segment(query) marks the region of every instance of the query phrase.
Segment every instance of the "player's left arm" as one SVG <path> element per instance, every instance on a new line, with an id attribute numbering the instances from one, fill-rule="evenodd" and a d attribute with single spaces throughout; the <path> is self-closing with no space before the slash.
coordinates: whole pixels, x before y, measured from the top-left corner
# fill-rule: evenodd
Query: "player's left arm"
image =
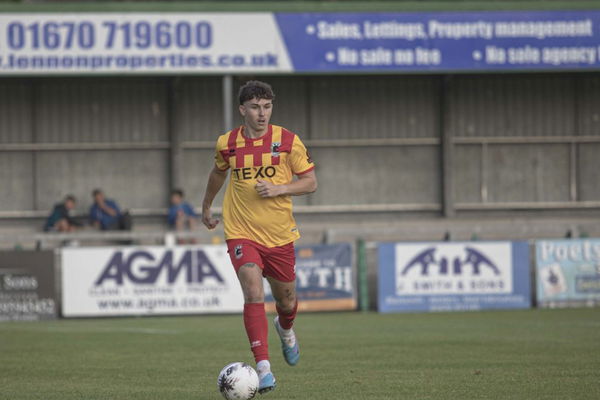
<path id="1" fill-rule="evenodd" d="M 256 190 L 261 197 L 273 197 L 285 195 L 299 196 L 315 192 L 318 185 L 316 175 L 313 169 L 298 176 L 298 179 L 288 184 L 280 185 L 276 185 L 270 182 L 260 179 L 257 180 Z"/>

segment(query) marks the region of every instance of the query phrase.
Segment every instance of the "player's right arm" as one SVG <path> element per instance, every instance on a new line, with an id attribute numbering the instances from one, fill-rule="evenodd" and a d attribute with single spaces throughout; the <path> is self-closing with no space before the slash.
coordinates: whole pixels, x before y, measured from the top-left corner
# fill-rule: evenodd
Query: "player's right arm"
<path id="1" fill-rule="evenodd" d="M 227 170 L 221 170 L 215 165 L 209 175 L 208 181 L 202 205 L 202 220 L 205 226 L 209 229 L 214 229 L 219 222 L 219 220 L 212 218 L 211 208 L 213 200 L 225 182 L 227 175 Z"/>

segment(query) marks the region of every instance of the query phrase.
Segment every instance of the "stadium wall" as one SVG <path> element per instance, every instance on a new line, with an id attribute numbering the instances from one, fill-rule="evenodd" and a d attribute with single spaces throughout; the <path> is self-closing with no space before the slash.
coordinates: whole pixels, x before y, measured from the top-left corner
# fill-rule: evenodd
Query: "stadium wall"
<path id="1" fill-rule="evenodd" d="M 488 214 L 498 210 L 576 210 L 593 214 L 600 204 L 598 182 L 600 138 L 600 79 L 594 74 L 565 73 L 561 74 L 498 74 L 441 76 L 409 75 L 384 76 L 358 75 L 334 76 L 258 76 L 272 83 L 277 94 L 273 123 L 281 124 L 302 135 L 318 164 L 321 189 L 312 196 L 297 198 L 296 205 L 319 207 L 347 205 L 372 207 L 396 205 L 396 210 L 440 215 L 449 210 L 460 215 L 476 212 Z M 140 210 L 139 214 L 163 214 L 171 187 L 183 186 L 192 202 L 199 204 L 213 160 L 214 140 L 224 131 L 222 77 L 137 78 L 115 77 L 88 78 L 66 78 L 0 79 L 0 183 L 5 189 L 0 207 L 0 216 L 42 216 L 66 193 L 74 193 L 80 200 L 80 212 L 86 211 L 92 188 L 101 187 L 125 207 Z M 252 76 L 240 76 L 233 79 L 233 90 Z M 451 178 L 450 192 L 444 196 L 444 181 Z M 237 107 L 233 104 L 234 123 L 238 124 Z M 451 162 L 444 166 L 444 155 L 451 154 Z"/>

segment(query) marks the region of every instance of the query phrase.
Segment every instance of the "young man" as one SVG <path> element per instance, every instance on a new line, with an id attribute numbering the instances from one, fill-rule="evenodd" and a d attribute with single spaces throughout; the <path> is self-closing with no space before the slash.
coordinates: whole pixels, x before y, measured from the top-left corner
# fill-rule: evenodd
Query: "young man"
<path id="1" fill-rule="evenodd" d="M 265 312 L 262 276 L 266 277 L 271 287 L 276 302 L 277 316 L 274 321 L 276 330 L 280 337 L 285 360 L 290 365 L 295 365 L 299 359 L 299 347 L 292 327 L 297 309 L 295 285 L 295 256 L 293 243 L 300 236 L 293 217 L 291 196 L 312 193 L 317 187 L 314 164 L 299 137 L 282 127 L 268 124 L 272 113 L 274 94 L 269 84 L 257 81 L 249 81 L 239 89 L 239 110 L 243 119 L 243 125 L 219 137 L 216 148 L 215 165 L 210 173 L 203 203 L 203 223 L 210 229 L 215 228 L 219 221 L 213 218 L 210 209 L 214 198 L 224 183 L 227 176 L 227 170 L 232 169 L 223 204 L 224 226 L 229 255 L 241 285 L 245 301 L 243 318 L 251 349 L 254 355 L 259 376 L 259 394 L 275 389 L 275 379 L 270 369 L 268 346 L 268 325 Z M 299 179 L 293 180 L 294 174 Z"/>
<path id="2" fill-rule="evenodd" d="M 197 225 L 197 217 L 198 217 L 193 208 L 189 203 L 184 200 L 184 192 L 180 189 L 173 189 L 170 197 L 171 205 L 168 212 L 168 224 L 174 229 L 178 231 L 184 231 L 189 229 L 191 231 L 195 230 Z M 184 244 L 188 242 L 188 241 L 181 239 L 177 243 Z M 195 243 L 195 239 L 190 239 L 189 242 L 191 244 Z"/>
<path id="3" fill-rule="evenodd" d="M 52 212 L 48 218 L 44 227 L 44 231 L 72 232 L 83 225 L 76 221 L 71 215 L 71 211 L 75 208 L 76 200 L 73 195 L 67 195 L 62 203 L 59 203 L 55 205 Z"/>
<path id="4" fill-rule="evenodd" d="M 95 189 L 92 193 L 94 204 L 90 207 L 89 216 L 91 224 L 95 227 L 101 230 L 131 230 L 131 219 L 129 213 L 127 212 L 122 213 L 117 203 L 113 200 L 105 198 L 103 191 L 99 189 Z"/>

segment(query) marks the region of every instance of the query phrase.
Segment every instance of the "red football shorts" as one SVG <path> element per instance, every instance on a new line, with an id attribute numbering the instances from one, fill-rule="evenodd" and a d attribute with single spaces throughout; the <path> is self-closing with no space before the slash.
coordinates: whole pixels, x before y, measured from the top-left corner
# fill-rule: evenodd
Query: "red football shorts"
<path id="1" fill-rule="evenodd" d="M 295 254 L 293 242 L 277 247 L 269 248 L 250 240 L 244 239 L 232 239 L 227 240 L 228 252 L 232 263 L 237 273 L 240 267 L 248 263 L 253 263 L 258 265 L 262 270 L 262 275 L 265 277 L 269 276 L 279 281 L 286 282 L 291 282 L 295 280 Z"/>

